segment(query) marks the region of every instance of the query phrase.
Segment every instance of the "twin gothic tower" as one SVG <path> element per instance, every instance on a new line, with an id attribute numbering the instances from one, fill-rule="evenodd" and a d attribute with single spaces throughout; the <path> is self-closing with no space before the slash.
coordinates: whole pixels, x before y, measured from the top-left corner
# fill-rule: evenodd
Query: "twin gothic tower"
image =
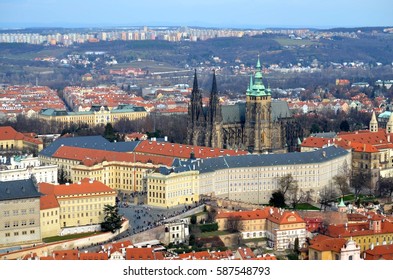
<path id="1" fill-rule="evenodd" d="M 255 74 L 250 76 L 250 81 L 246 93 L 246 102 L 229 105 L 220 105 L 217 87 L 216 76 L 213 72 L 213 77 L 212 88 L 210 94 L 209 105 L 204 107 L 202 103 L 202 94 L 198 87 L 197 75 L 195 71 L 191 100 L 188 111 L 188 119 L 187 144 L 216 148 L 239 149 L 243 149 L 255 153 L 260 153 L 273 150 L 284 149 L 286 145 L 285 128 L 284 121 L 292 118 L 286 102 L 275 100 L 272 102 L 270 89 L 264 87 L 260 61 L 258 56 Z"/>

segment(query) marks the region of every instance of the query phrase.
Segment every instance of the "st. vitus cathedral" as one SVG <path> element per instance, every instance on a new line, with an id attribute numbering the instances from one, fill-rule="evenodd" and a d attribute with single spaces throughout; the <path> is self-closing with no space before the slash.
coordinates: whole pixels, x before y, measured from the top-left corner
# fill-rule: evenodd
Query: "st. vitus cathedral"
<path id="1" fill-rule="evenodd" d="M 301 128 L 294 122 L 286 102 L 279 100 L 271 100 L 271 89 L 264 87 L 260 60 L 258 59 L 254 76 L 251 75 L 249 84 L 246 90 L 246 102 L 229 105 L 220 105 L 217 87 L 216 76 L 213 72 L 213 77 L 212 88 L 210 94 L 209 105 L 204 107 L 202 103 L 202 94 L 198 87 L 197 75 L 195 71 L 191 100 L 188 111 L 188 119 L 187 144 L 216 148 L 237 149 L 247 150 L 253 153 L 259 153 L 277 151 L 294 151 L 296 148 L 298 137 L 301 136 Z"/>

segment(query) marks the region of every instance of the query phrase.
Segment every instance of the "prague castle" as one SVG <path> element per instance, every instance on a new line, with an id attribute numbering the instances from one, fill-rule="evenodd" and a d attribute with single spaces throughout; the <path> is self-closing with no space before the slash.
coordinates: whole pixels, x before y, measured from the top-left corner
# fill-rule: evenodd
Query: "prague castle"
<path id="1" fill-rule="evenodd" d="M 243 149 L 255 153 L 260 153 L 281 150 L 292 151 L 296 144 L 297 134 L 300 130 L 294 123 L 286 101 L 272 100 L 270 88 L 264 87 L 260 61 L 258 57 L 255 74 L 250 76 L 250 81 L 246 93 L 246 102 L 229 105 L 220 105 L 219 100 L 215 73 L 213 73 L 213 78 L 212 89 L 210 95 L 209 106 L 203 108 L 202 101 L 202 94 L 198 87 L 197 76 L 195 73 L 191 98 L 188 114 L 188 124 L 187 143 L 191 145 L 196 145 L 217 148 Z"/>

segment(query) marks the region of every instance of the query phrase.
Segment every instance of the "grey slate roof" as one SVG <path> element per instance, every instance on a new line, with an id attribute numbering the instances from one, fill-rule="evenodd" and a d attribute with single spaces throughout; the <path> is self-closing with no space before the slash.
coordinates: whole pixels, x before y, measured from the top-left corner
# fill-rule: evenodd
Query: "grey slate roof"
<path id="1" fill-rule="evenodd" d="M 221 108 L 222 119 L 224 124 L 237 123 L 243 123 L 245 122 L 246 108 L 246 103 L 242 102 L 243 103 L 237 103 L 233 105 L 222 105 Z"/>
<path id="2" fill-rule="evenodd" d="M 246 103 L 242 102 L 241 103 L 237 103 L 233 105 L 222 105 L 221 108 L 222 118 L 224 124 L 237 123 L 244 123 L 246 114 Z M 289 109 L 287 102 L 280 100 L 271 100 L 271 117 L 272 121 L 276 121 L 281 118 L 288 118 L 293 117 Z"/>
<path id="3" fill-rule="evenodd" d="M 310 164 L 314 164 L 323 162 L 347 155 L 349 152 L 342 148 L 333 146 L 331 146 L 326 148 L 309 152 L 299 152 L 280 154 L 268 154 L 229 156 L 194 161 L 190 169 L 198 170 L 202 173 L 211 172 L 222 169 L 231 168 L 243 168 L 267 166 Z"/>
<path id="4" fill-rule="evenodd" d="M 40 155 L 50 157 L 63 145 L 66 146 L 84 148 L 102 150 L 108 151 L 125 152 L 132 152 L 139 143 L 139 141 L 123 142 L 110 142 L 102 136 L 81 136 L 77 137 L 69 137 L 59 138 L 52 143 L 47 147 L 40 152 Z"/>
<path id="5" fill-rule="evenodd" d="M 286 102 L 282 100 L 272 100 L 271 105 L 272 109 L 272 113 L 271 115 L 272 121 L 276 121 L 277 119 L 284 118 L 288 118 L 292 117 L 292 115 L 289 109 L 287 102 Z"/>
<path id="6" fill-rule="evenodd" d="M 37 190 L 32 179 L 26 179 L 24 180 L 18 180 L 12 181 L 0 182 L 0 201 L 9 200 L 23 199 L 32 198 L 39 198 L 42 194 L 39 192 Z"/>

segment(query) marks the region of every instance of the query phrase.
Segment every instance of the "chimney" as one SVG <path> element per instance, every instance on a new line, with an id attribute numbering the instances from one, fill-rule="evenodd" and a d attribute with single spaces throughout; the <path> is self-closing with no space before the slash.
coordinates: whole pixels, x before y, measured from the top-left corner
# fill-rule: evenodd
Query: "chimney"
<path id="1" fill-rule="evenodd" d="M 388 133 L 387 138 L 388 143 L 390 143 L 390 133 L 389 135 Z"/>

